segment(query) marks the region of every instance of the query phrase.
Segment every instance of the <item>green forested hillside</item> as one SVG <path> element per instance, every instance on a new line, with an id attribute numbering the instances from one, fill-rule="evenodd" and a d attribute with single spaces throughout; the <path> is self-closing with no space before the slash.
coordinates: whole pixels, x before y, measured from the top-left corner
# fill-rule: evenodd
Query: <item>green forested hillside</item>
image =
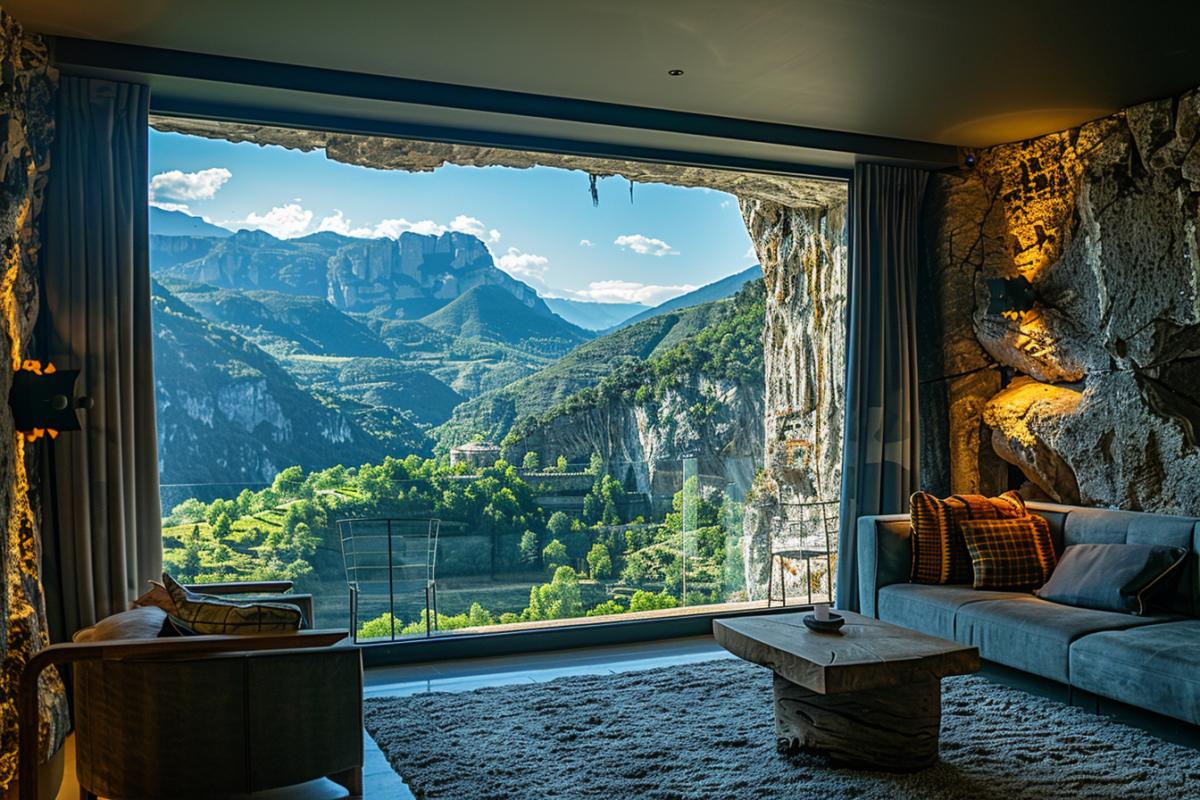
<path id="1" fill-rule="evenodd" d="M 710 303 L 658 316 L 583 344 L 548 367 L 502 388 L 486 393 L 459 406 L 450 420 L 435 431 L 439 448 L 446 448 L 479 437 L 499 442 L 519 419 L 541 415 L 572 394 L 596 384 L 629 362 L 641 362 L 669 349 L 695 335 L 724 313 L 720 303 Z"/>
<path id="2" fill-rule="evenodd" d="M 726 277 L 683 295 L 671 299 L 659 305 L 641 312 L 615 325 L 611 330 L 620 329 L 669 312 L 734 296 L 746 283 L 762 278 L 762 269 L 757 264 L 738 273 Z"/>
<path id="3" fill-rule="evenodd" d="M 309 355 L 390 356 L 389 348 L 367 326 L 336 309 L 323 298 L 300 296 L 271 291 L 250 291 L 223 289 L 205 284 L 196 284 L 165 278 L 160 282 L 179 298 L 212 321 L 233 329 L 274 355 L 305 354 Z"/>
<path id="4" fill-rule="evenodd" d="M 423 325 L 450 335 L 513 345 L 524 345 L 525 349 L 544 352 L 548 355 L 560 354 L 591 338 L 591 334 L 569 323 L 551 312 L 539 298 L 531 307 L 499 286 L 478 286 L 470 289 L 439 310 L 421 319 Z"/>
<path id="5" fill-rule="evenodd" d="M 424 436 L 412 423 L 397 425 L 392 450 L 367 433 L 348 410 L 329 397 L 319 399 L 299 386 L 291 375 L 270 355 L 232 330 L 208 322 L 196 311 L 155 282 L 152 300 L 155 323 L 154 357 L 158 400 L 159 451 L 162 483 L 257 482 L 268 480 L 283 466 L 297 463 L 313 469 L 339 463 L 349 454 L 367 461 L 384 455 L 424 449 Z"/>
<path id="6" fill-rule="evenodd" d="M 761 385 L 764 373 L 762 340 L 765 310 L 764 286 L 761 279 L 747 284 L 732 298 L 697 307 L 705 312 L 684 316 L 646 357 L 621 359 L 609 373 L 592 385 L 571 394 L 540 413 L 530 411 L 508 430 L 506 443 L 525 439 L 536 427 L 545 425 L 557 417 L 610 403 L 642 405 L 661 398 L 666 391 L 694 383 L 700 377 L 753 386 Z M 699 408 L 689 410 L 692 416 L 704 416 L 709 410 Z M 627 329 L 632 331 L 655 320 L 650 320 Z"/>

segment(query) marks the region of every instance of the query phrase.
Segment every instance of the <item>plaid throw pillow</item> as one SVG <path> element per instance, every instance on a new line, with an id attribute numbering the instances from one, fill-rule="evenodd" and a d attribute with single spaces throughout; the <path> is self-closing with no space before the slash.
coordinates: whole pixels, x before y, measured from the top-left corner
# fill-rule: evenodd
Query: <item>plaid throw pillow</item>
<path id="1" fill-rule="evenodd" d="M 924 492 L 916 492 L 910 499 L 913 556 L 911 578 L 914 583 L 935 584 L 959 584 L 972 582 L 974 576 L 971 559 L 960 529 L 961 523 L 966 520 L 1014 518 L 1027 516 L 1024 500 L 1016 492 L 1010 491 L 992 499 L 979 495 L 955 495 L 944 500 Z"/>
<path id="2" fill-rule="evenodd" d="M 965 520 L 960 526 L 973 563 L 974 575 L 973 587 L 977 589 L 1034 589 L 1045 585 L 1057 564 L 1047 520 L 1039 516 L 1032 515 L 1021 518 L 984 520 Z"/>
<path id="3" fill-rule="evenodd" d="M 181 625 L 189 632 L 202 635 L 221 634 L 248 634 L 298 631 L 301 626 L 303 615 L 297 606 L 285 603 L 254 602 L 240 603 L 209 595 L 199 594 L 190 591 L 176 581 L 169 574 L 163 573 L 163 583 L 175 606 L 172 621 Z"/>

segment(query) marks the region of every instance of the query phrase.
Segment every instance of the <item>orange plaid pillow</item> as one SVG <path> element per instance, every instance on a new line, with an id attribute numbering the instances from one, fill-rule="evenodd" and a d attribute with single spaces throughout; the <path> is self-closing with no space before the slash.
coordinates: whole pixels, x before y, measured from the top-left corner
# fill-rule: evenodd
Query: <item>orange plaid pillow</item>
<path id="1" fill-rule="evenodd" d="M 935 584 L 954 584 L 971 583 L 974 578 L 971 556 L 967 549 L 960 527 L 966 520 L 1016 518 L 1028 516 L 1023 499 L 1013 490 L 991 499 L 980 495 L 955 495 L 944 500 L 924 492 L 916 492 L 910 499 L 910 507 L 913 555 L 911 578 L 914 583 Z"/>
<path id="2" fill-rule="evenodd" d="M 969 520 L 962 522 L 961 529 L 972 560 L 974 575 L 973 586 L 977 589 L 1037 589 L 1047 582 L 1056 565 L 1056 557 L 1047 521 L 1039 516 L 1031 515 L 1024 518 L 984 520 Z"/>

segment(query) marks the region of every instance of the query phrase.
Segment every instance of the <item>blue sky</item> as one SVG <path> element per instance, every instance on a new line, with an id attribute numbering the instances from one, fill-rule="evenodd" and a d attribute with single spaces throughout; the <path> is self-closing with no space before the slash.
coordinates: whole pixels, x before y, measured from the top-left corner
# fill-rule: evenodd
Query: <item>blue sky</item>
<path id="1" fill-rule="evenodd" d="M 451 228 L 473 233 L 488 243 L 498 266 L 546 295 L 607 302 L 632 301 L 654 305 L 757 263 L 734 197 L 718 191 L 637 183 L 631 204 L 628 183 L 619 177 L 599 181 L 600 206 L 593 207 L 585 173 L 549 168 L 518 169 L 445 166 L 429 174 L 376 170 L 329 161 L 321 151 L 311 153 L 150 131 L 151 204 L 184 211 L 231 229 L 260 228 L 284 239 L 324 229 L 355 236 L 396 236 L 405 229 L 434 234 Z"/>

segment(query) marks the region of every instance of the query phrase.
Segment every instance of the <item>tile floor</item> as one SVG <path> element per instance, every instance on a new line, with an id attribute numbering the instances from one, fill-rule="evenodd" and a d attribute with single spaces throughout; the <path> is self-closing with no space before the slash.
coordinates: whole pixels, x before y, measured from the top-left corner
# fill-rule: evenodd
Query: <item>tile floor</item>
<path id="1" fill-rule="evenodd" d="M 430 691 L 459 692 L 485 687 L 527 682 L 542 682 L 569 675 L 616 673 L 733 656 L 722 649 L 708 636 L 626 645 L 580 649 L 525 655 L 438 662 L 368 669 L 364 676 L 366 697 L 403 696 Z M 391 767 L 373 739 L 364 731 L 364 797 L 370 800 L 413 800 L 413 795 Z M 289 789 L 255 794 L 253 800 L 332 800 L 346 796 L 344 789 L 325 779 Z M 66 776 L 58 796 L 59 800 L 76 800 L 79 788 L 74 780 L 73 742 L 68 740 Z"/>

